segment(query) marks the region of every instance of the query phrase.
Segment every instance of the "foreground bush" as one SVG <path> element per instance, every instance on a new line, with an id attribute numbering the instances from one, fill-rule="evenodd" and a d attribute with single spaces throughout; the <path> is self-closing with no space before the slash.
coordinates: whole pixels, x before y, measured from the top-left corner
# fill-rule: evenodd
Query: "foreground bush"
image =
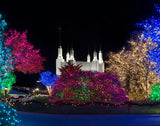
<path id="1" fill-rule="evenodd" d="M 105 73 L 92 72 L 88 71 L 89 72 L 79 71 L 73 73 L 67 74 L 63 74 L 56 80 L 52 90 L 52 97 L 50 100 L 51 102 L 55 102 L 60 101 L 67 103 L 79 104 L 90 103 L 100 102 L 114 104 L 119 104 L 130 101 L 129 100 L 128 97 L 126 94 L 126 93 L 125 89 L 121 88 L 121 85 L 119 81 L 117 76 L 115 74 Z"/>

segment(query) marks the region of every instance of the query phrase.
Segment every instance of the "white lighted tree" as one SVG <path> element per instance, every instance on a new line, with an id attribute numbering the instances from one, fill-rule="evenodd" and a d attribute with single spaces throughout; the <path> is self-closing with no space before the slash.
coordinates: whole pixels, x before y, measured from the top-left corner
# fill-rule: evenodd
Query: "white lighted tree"
<path id="1" fill-rule="evenodd" d="M 117 75 L 118 76 L 123 88 L 125 88 L 127 92 L 130 99 L 131 100 L 143 100 L 147 98 L 151 92 L 150 87 L 158 81 L 158 77 L 156 76 L 155 67 L 155 63 L 154 63 L 147 59 L 149 58 L 148 51 L 150 48 L 154 48 L 157 45 L 149 40 L 149 39 L 144 42 L 141 38 L 142 37 L 137 37 L 137 39 L 136 40 L 132 40 L 128 42 L 129 45 L 129 49 L 125 48 L 125 47 L 120 51 L 116 53 L 111 52 L 109 55 L 109 60 L 108 60 L 105 62 L 109 65 L 108 66 L 106 69 L 107 73 L 108 72 L 116 73 Z"/>

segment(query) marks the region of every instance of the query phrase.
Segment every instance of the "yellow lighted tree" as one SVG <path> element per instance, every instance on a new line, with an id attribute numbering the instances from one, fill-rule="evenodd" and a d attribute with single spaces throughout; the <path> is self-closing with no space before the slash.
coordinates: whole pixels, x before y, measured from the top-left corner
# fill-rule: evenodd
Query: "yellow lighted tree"
<path id="1" fill-rule="evenodd" d="M 112 53 L 114 52 L 109 53 L 109 60 L 108 60 L 105 62 L 109 65 L 108 66 L 106 69 L 107 72 L 116 73 L 117 75 L 118 76 L 123 88 L 125 88 L 130 99 L 131 100 L 144 100 L 149 97 L 149 95 L 151 91 L 151 86 L 155 84 L 158 82 L 158 78 L 154 69 L 155 67 L 155 63 L 152 62 L 147 59 L 149 57 L 148 52 L 149 49 L 154 47 L 156 46 L 158 46 L 149 40 L 146 40 L 145 42 L 140 38 L 142 37 L 137 37 L 137 39 L 136 40 L 132 40 L 128 42 L 129 46 L 129 49 L 126 49 L 124 46 L 122 50 L 117 53 Z"/>

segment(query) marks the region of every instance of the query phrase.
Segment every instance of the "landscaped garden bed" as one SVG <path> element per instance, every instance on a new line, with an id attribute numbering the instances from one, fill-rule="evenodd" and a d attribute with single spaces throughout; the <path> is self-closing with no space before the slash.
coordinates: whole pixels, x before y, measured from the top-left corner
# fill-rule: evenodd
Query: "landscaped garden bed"
<path id="1" fill-rule="evenodd" d="M 39 97 L 34 97 L 36 98 L 32 100 L 27 102 L 19 102 L 15 104 L 11 103 L 13 107 L 13 108 L 17 109 L 17 111 L 31 112 L 40 113 L 60 114 L 160 114 L 160 107 L 159 103 L 155 103 L 135 102 L 134 102 L 130 107 L 128 103 L 120 104 L 121 105 L 116 105 L 104 103 L 98 103 L 98 102 L 94 104 L 90 103 L 75 105 L 73 104 L 60 102 L 52 103 L 48 101 L 49 97 L 43 96 L 37 96 Z"/>

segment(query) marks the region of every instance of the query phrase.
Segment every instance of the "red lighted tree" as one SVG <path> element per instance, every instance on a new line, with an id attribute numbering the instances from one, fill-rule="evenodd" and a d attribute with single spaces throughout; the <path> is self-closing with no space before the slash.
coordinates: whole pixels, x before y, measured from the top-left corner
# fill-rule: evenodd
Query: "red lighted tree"
<path id="1" fill-rule="evenodd" d="M 6 38 L 5 45 L 13 50 L 11 51 L 12 55 L 13 53 L 14 63 L 15 70 L 20 71 L 24 73 L 38 73 L 45 68 L 43 66 L 43 62 L 45 59 L 40 56 L 39 51 L 41 50 L 37 50 L 33 48 L 35 47 L 29 43 L 27 39 L 27 32 L 20 33 L 15 30 L 11 30 L 7 33 L 5 33 Z"/>

